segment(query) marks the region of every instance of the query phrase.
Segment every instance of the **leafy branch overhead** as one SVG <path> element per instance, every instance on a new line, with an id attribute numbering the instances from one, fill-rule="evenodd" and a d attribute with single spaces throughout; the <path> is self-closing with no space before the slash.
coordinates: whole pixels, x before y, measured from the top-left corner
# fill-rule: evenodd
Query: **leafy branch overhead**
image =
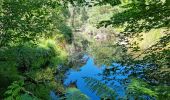
<path id="1" fill-rule="evenodd" d="M 61 26 L 55 24 L 58 22 L 63 23 L 63 24 L 60 24 L 63 26 L 64 14 L 60 13 L 64 9 L 62 5 L 59 2 L 51 0 L 5 0 L 2 2 L 1 17 L 0 16 L 1 24 L 1 28 L 0 33 L 1 31 L 0 38 L 0 46 L 7 45 L 11 44 L 11 42 L 16 43 L 21 43 L 29 41 L 35 41 L 39 38 L 44 36 L 48 37 L 53 36 L 52 34 L 59 32 Z M 67 26 L 66 29 L 68 28 Z M 68 34 L 63 34 L 66 35 Z"/>
<path id="2" fill-rule="evenodd" d="M 113 15 L 110 19 L 110 20 L 100 22 L 99 26 L 106 26 L 111 25 L 114 27 L 118 26 L 125 25 L 125 32 L 137 32 L 148 31 L 152 29 L 164 27 L 170 27 L 170 18 L 169 20 L 170 14 L 170 4 L 168 0 L 164 1 L 159 0 L 157 1 L 153 0 L 149 1 L 145 0 L 139 0 L 139 1 L 126 3 L 121 5 L 122 11 L 118 13 Z"/>

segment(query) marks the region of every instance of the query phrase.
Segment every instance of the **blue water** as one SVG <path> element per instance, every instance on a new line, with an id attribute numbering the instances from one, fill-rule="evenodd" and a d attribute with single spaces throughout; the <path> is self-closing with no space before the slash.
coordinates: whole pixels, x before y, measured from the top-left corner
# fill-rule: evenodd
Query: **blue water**
<path id="1" fill-rule="evenodd" d="M 84 66 L 80 66 L 80 69 L 78 70 L 70 69 L 66 74 L 66 78 L 64 82 L 64 85 L 68 86 L 71 83 L 76 81 L 77 88 L 83 93 L 90 97 L 91 100 L 100 100 L 99 96 L 96 95 L 94 91 L 93 93 L 86 85 L 86 83 L 83 78 L 84 77 L 91 77 L 101 81 L 102 83 L 106 84 L 106 85 L 114 90 L 118 96 L 117 98 L 121 98 L 125 97 L 126 93 L 125 95 L 126 82 L 127 84 L 129 80 L 128 76 L 133 72 L 130 70 L 125 70 L 125 68 L 128 68 L 115 63 L 112 64 L 112 66 L 104 66 L 106 65 L 100 66 L 96 66 L 92 58 L 89 57 L 89 58 Z M 108 74 L 110 75 L 106 75 L 109 73 L 105 73 L 107 68 L 108 70 L 109 68 L 113 68 L 117 69 L 114 71 L 110 71 L 112 72 Z"/>

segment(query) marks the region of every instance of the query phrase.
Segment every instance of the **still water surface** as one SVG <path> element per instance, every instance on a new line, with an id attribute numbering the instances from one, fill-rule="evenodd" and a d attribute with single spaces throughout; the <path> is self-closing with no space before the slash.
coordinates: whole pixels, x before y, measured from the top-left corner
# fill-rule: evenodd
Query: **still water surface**
<path id="1" fill-rule="evenodd" d="M 112 64 L 112 66 L 108 66 L 102 65 L 104 66 L 99 66 L 95 65 L 94 60 L 90 57 L 89 57 L 85 65 L 81 66 L 79 70 L 70 69 L 66 74 L 66 78 L 64 82 L 64 85 L 68 86 L 70 83 L 75 82 L 78 89 L 83 93 L 90 97 L 91 100 L 100 100 L 99 96 L 97 96 L 95 92 L 93 92 L 86 86 L 86 82 L 84 81 L 83 77 L 91 77 L 101 81 L 102 83 L 106 84 L 106 85 L 114 90 L 118 96 L 118 98 L 123 98 L 125 95 L 125 91 L 127 84 L 130 81 L 129 76 L 132 72 L 132 70 L 128 70 L 128 71 L 124 68 L 128 68 L 115 63 Z M 111 71 L 107 72 L 107 69 L 115 69 L 115 71 Z M 86 55 L 85 57 L 87 57 Z"/>

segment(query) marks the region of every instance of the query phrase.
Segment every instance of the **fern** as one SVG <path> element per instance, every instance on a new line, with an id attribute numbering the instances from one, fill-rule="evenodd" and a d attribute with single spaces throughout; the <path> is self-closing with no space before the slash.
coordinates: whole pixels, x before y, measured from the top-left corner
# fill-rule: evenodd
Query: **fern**
<path id="1" fill-rule="evenodd" d="M 93 92 L 97 92 L 95 93 L 102 98 L 107 99 L 115 100 L 116 95 L 114 91 L 106 85 L 100 82 L 100 81 L 90 77 L 84 77 L 85 82 L 87 83 L 87 87 L 90 88 Z"/>
<path id="2" fill-rule="evenodd" d="M 132 79 L 132 81 L 129 85 L 127 89 L 127 93 L 129 94 L 130 97 L 130 95 L 137 98 L 143 98 L 142 95 L 146 95 L 154 98 L 158 98 L 157 94 L 158 96 L 157 92 L 156 92 L 149 88 L 149 85 L 141 80 L 137 79 Z"/>
<path id="3" fill-rule="evenodd" d="M 24 89 L 26 88 L 22 87 L 24 86 L 24 82 L 22 81 L 15 81 L 9 86 L 8 86 L 7 90 L 4 94 L 5 97 L 4 100 L 40 100 L 36 97 L 30 92 Z"/>
<path id="4" fill-rule="evenodd" d="M 158 86 L 152 86 L 148 84 L 142 80 L 134 78 L 133 80 L 132 78 L 132 81 L 129 85 L 127 89 L 128 96 L 132 96 L 138 99 L 144 99 L 143 96 L 146 95 L 151 97 L 152 98 L 160 100 L 169 100 L 170 96 L 170 86 L 165 86 L 167 85 L 163 86 L 162 85 Z"/>
<path id="5" fill-rule="evenodd" d="M 8 89 L 5 93 L 5 99 L 3 100 L 16 100 L 14 99 L 19 98 L 20 92 L 24 83 L 22 81 L 18 82 L 17 81 L 13 82 L 9 87 L 8 85 Z"/>
<path id="6" fill-rule="evenodd" d="M 23 94 L 17 99 L 20 100 L 40 100 L 38 98 L 34 97 L 31 96 L 26 93 L 24 94 Z"/>
<path id="7" fill-rule="evenodd" d="M 90 100 L 89 97 L 84 94 L 79 90 L 76 88 L 68 88 L 66 91 L 66 100 L 80 100 L 81 97 L 81 100 Z"/>

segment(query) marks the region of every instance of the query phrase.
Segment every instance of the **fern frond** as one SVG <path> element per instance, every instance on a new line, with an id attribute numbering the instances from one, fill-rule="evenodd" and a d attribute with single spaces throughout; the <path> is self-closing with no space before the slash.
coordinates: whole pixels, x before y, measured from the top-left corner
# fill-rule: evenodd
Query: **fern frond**
<path id="1" fill-rule="evenodd" d="M 95 91 L 97 95 L 102 98 L 107 99 L 115 100 L 116 95 L 114 90 L 113 90 L 109 87 L 98 80 L 95 79 L 90 77 L 84 77 L 85 82 L 87 83 L 87 87 L 91 89 L 94 93 Z"/>
<path id="2" fill-rule="evenodd" d="M 156 92 L 149 88 L 149 85 L 143 81 L 138 79 L 132 79 L 132 81 L 129 85 L 127 89 L 128 94 L 133 96 L 139 98 L 143 95 L 148 95 L 149 96 L 158 98 L 158 96 L 157 92 Z"/>
<path id="3" fill-rule="evenodd" d="M 84 100 L 90 100 L 89 97 L 84 94 L 79 90 L 76 88 L 68 88 L 66 92 L 66 100 L 81 100 L 79 99 Z"/>

